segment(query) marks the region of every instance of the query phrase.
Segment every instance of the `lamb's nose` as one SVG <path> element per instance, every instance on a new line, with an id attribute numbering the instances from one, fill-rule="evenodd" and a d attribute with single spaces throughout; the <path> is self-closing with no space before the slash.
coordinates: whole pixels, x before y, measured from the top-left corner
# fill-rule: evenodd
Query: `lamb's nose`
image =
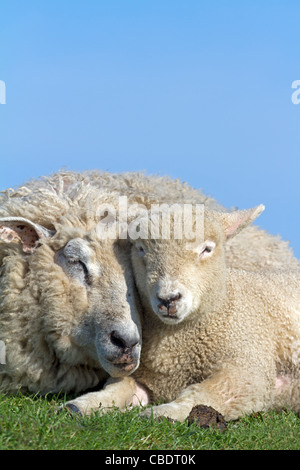
<path id="1" fill-rule="evenodd" d="M 167 311 L 169 315 L 171 315 L 177 313 L 177 307 L 176 305 L 177 301 L 181 299 L 182 296 L 179 292 L 178 294 L 170 296 L 164 299 L 158 296 L 157 297 L 160 302 L 158 306 L 159 310 L 163 311 Z"/>

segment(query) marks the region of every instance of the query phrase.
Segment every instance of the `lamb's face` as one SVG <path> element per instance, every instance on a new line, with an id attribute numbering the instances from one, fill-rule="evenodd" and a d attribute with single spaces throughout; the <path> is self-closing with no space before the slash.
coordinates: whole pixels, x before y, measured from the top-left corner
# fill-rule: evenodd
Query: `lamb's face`
<path id="1" fill-rule="evenodd" d="M 216 308 L 225 294 L 226 281 L 225 250 L 226 241 L 252 222 L 264 209 L 264 205 L 252 209 L 227 213 L 204 210 L 200 235 L 195 232 L 194 243 L 183 237 L 174 237 L 175 229 L 181 226 L 175 216 L 169 219 L 171 225 L 168 240 L 158 236 L 151 240 L 148 221 L 157 224 L 155 233 L 159 235 L 163 233 L 161 229 L 163 222 L 163 218 L 153 217 L 152 211 L 139 219 L 142 236 L 136 241 L 133 237 L 132 261 L 136 281 L 141 297 L 147 308 L 151 309 L 166 324 L 177 324 L 188 318 L 194 318 L 194 314 L 201 314 Z"/>
<path id="2" fill-rule="evenodd" d="M 211 289 L 222 284 L 222 278 L 224 267 L 224 259 L 222 247 L 217 240 L 216 236 L 203 242 L 192 246 L 183 240 L 137 240 L 134 244 L 132 251 L 132 259 L 137 285 L 143 299 L 158 317 L 166 324 L 178 324 L 188 317 L 192 318 L 194 312 L 201 310 L 201 306 L 207 303 Z"/>
<path id="3" fill-rule="evenodd" d="M 83 238 L 78 237 L 70 240 L 56 253 L 55 260 L 57 264 L 63 271 L 70 285 L 70 295 L 72 300 L 74 312 L 74 324 L 70 329 L 69 336 L 72 342 L 96 361 L 98 361 L 109 374 L 116 377 L 130 374 L 138 367 L 141 348 L 141 335 L 138 300 L 130 268 L 129 251 L 110 240 L 102 241 L 94 239 L 90 234 Z"/>

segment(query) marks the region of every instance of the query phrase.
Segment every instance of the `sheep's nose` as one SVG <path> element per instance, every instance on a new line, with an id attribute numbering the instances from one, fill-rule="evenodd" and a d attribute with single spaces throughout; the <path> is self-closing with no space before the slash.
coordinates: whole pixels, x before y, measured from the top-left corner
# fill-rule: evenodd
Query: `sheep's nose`
<path id="1" fill-rule="evenodd" d="M 157 297 L 159 301 L 160 302 L 158 306 L 159 310 L 163 311 L 167 311 L 169 315 L 172 315 L 177 313 L 177 309 L 176 302 L 182 298 L 182 296 L 179 292 L 178 294 L 170 296 L 164 299 L 158 296 Z"/>
<path id="2" fill-rule="evenodd" d="M 130 334 L 125 330 L 120 331 L 114 330 L 110 333 L 110 340 L 113 347 L 114 353 L 114 357 L 111 362 L 120 370 L 124 371 L 127 373 L 131 372 L 138 365 L 139 357 L 139 349 L 140 343 L 138 334 Z"/>
<path id="3" fill-rule="evenodd" d="M 119 349 L 121 354 L 129 354 L 133 349 L 139 342 L 139 339 L 137 335 L 128 335 L 125 331 L 121 333 L 115 330 L 113 330 L 110 335 L 110 337 L 111 343 Z"/>

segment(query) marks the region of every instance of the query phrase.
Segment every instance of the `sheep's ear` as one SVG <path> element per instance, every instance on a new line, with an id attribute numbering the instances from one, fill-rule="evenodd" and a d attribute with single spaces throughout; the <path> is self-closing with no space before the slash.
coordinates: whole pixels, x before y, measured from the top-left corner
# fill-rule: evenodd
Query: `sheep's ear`
<path id="1" fill-rule="evenodd" d="M 254 208 L 247 210 L 235 211 L 231 213 L 222 214 L 221 219 L 222 219 L 222 223 L 227 240 L 228 239 L 234 236 L 240 232 L 244 228 L 250 224 L 265 210 L 265 206 L 262 204 Z"/>
<path id="2" fill-rule="evenodd" d="M 50 230 L 38 224 L 34 223 L 27 219 L 20 217 L 5 217 L 0 219 L 0 243 L 3 242 L 8 243 L 15 242 L 21 244 L 24 252 L 28 253 L 32 253 L 36 249 L 38 241 L 43 238 L 48 238 L 54 235 L 55 231 Z"/>

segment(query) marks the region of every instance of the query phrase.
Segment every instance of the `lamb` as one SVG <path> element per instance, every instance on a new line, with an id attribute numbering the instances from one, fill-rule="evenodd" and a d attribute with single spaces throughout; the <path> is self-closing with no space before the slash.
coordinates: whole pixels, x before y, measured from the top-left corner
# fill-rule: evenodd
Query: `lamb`
<path id="1" fill-rule="evenodd" d="M 144 342 L 140 368 L 134 374 L 137 381 L 150 390 L 152 401 L 162 400 L 170 402 L 153 408 L 153 413 L 182 421 L 186 418 L 194 405 L 201 404 L 213 407 L 228 420 L 235 419 L 247 413 L 290 405 L 297 412 L 300 408 L 300 272 L 253 273 L 226 267 L 224 249 L 227 241 L 256 218 L 265 207 L 260 206 L 255 209 L 224 214 L 205 211 L 205 238 L 192 246 L 186 245 L 186 240 L 137 240 L 133 254 L 133 264 L 138 287 L 146 313 L 144 320 Z"/>
<path id="2" fill-rule="evenodd" d="M 226 267 L 225 246 L 228 241 L 258 217 L 264 208 L 260 206 L 251 210 L 226 213 L 205 210 L 204 238 L 193 243 L 184 239 L 143 239 L 133 240 L 132 263 L 136 281 L 144 309 L 143 322 L 143 345 L 140 365 L 130 377 L 116 379 L 101 392 L 87 395 L 73 404 L 82 413 L 88 413 L 99 404 L 105 412 L 118 396 L 117 404 L 122 408 L 133 401 L 134 394 L 136 403 L 146 404 L 161 401 L 166 403 L 146 409 L 142 416 L 164 416 L 181 421 L 185 420 L 194 406 L 200 404 L 213 407 L 228 420 L 233 420 L 254 411 L 277 409 L 287 406 L 299 413 L 300 404 L 300 270 L 276 272 L 264 271 L 258 273 Z"/>

